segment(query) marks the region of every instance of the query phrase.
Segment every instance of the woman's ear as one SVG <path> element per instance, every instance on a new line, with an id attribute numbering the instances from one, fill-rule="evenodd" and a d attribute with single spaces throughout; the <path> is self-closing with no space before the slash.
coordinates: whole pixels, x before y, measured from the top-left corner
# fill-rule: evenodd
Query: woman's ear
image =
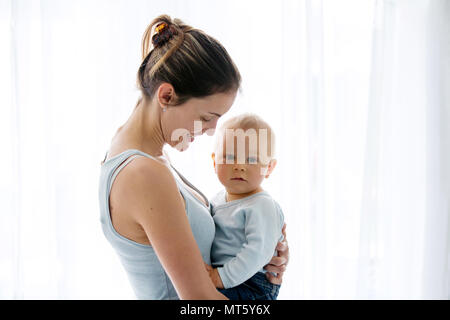
<path id="1" fill-rule="evenodd" d="M 175 101 L 175 91 L 173 87 L 170 83 L 162 83 L 159 87 L 157 91 L 157 97 L 159 104 L 163 110 L 164 111 L 169 105 Z"/>
<path id="2" fill-rule="evenodd" d="M 267 171 L 265 177 L 265 178 L 269 178 L 270 174 L 272 173 L 276 166 L 277 162 L 277 160 L 275 159 L 271 159 L 268 165 Z"/>

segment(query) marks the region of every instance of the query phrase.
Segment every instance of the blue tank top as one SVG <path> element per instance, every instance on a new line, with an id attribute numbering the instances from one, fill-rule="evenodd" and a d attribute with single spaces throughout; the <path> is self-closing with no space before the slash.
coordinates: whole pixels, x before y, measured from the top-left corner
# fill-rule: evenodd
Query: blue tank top
<path id="1" fill-rule="evenodd" d="M 118 255 L 134 291 L 138 299 L 179 299 L 175 289 L 159 260 L 152 246 L 138 243 L 119 234 L 114 228 L 110 217 L 109 204 L 109 198 L 111 187 L 117 174 L 131 161 L 138 156 L 144 156 L 156 160 L 155 158 L 141 151 L 133 149 L 123 152 L 109 159 L 102 164 L 99 185 L 100 219 L 103 233 Z M 185 201 L 187 215 L 193 234 L 205 263 L 211 264 L 210 256 L 211 248 L 215 233 L 214 221 L 210 213 L 211 205 L 205 196 L 182 176 L 175 168 L 171 168 L 180 192 Z M 198 192 L 210 206 L 208 207 L 192 194 L 183 182 Z"/>

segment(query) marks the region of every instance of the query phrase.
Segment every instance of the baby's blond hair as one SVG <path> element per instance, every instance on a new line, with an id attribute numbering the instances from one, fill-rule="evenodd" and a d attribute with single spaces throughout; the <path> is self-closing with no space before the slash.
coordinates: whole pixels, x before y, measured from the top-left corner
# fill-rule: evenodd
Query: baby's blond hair
<path id="1" fill-rule="evenodd" d="M 255 114 L 251 113 L 244 113 L 233 117 L 225 121 L 220 127 L 217 131 L 216 136 L 216 142 L 215 140 L 214 150 L 217 150 L 224 136 L 226 129 L 241 129 L 246 131 L 253 128 L 257 133 L 259 137 L 261 130 L 266 130 L 267 144 L 267 155 L 272 159 L 275 155 L 275 135 L 271 126 L 263 119 L 259 116 Z"/>

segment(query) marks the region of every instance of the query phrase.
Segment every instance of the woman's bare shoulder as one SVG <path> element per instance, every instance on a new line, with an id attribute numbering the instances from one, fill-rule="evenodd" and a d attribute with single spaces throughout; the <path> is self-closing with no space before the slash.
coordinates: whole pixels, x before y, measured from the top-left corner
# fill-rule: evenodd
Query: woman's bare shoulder
<path id="1" fill-rule="evenodd" d="M 176 181 L 170 169 L 164 164 L 154 159 L 140 156 L 135 158 L 123 168 L 119 174 L 118 174 L 111 190 L 110 201 L 114 203 L 119 210 L 124 210 L 136 218 L 135 219 L 141 222 L 142 215 L 146 215 L 148 208 L 163 208 L 169 203 L 179 202 L 182 204 L 182 199 L 177 186 Z"/>
<path id="2" fill-rule="evenodd" d="M 176 185 L 174 178 L 168 166 L 158 160 L 145 157 L 146 156 L 138 156 L 125 166 L 116 178 L 121 186 L 126 188 L 131 191 L 141 193 L 146 193 L 154 189 L 165 188 L 165 189 Z"/>

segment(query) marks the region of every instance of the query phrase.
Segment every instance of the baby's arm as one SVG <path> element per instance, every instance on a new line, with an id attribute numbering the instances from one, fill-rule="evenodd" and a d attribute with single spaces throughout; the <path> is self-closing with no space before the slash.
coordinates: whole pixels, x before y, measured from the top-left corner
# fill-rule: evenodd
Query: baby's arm
<path id="1" fill-rule="evenodd" d="M 244 209 L 245 221 L 245 231 L 246 241 L 241 250 L 236 256 L 221 267 L 212 270 L 210 276 L 217 287 L 230 288 L 238 285 L 246 281 L 260 270 L 268 263 L 274 254 L 275 248 L 280 237 L 283 220 L 282 213 L 278 209 L 270 198 L 263 198 L 250 208 Z"/>

